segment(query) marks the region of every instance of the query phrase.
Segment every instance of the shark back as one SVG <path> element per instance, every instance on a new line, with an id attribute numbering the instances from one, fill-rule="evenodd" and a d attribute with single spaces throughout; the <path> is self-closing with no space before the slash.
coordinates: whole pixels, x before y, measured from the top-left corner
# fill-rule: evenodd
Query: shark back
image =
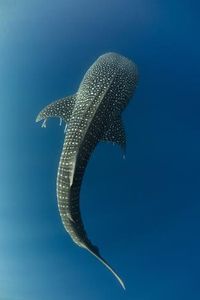
<path id="1" fill-rule="evenodd" d="M 58 206 L 63 224 L 66 230 L 77 245 L 87 250 L 106 266 L 113 274 L 125 289 L 122 280 L 106 261 L 101 256 L 98 248 L 89 239 L 85 230 L 81 215 L 80 206 L 80 191 L 83 178 L 87 164 L 97 144 L 101 141 L 109 141 L 119 145 L 125 152 L 126 142 L 126 137 L 121 118 L 121 113 L 127 105 L 133 94 L 137 83 L 138 74 L 136 65 L 128 59 L 116 53 L 106 53 L 98 58 L 92 66 L 88 69 L 81 82 L 77 93 L 71 96 L 58 100 L 44 108 L 37 117 L 36 121 L 45 120 L 49 117 L 58 116 L 66 122 L 67 128 L 59 164 L 57 178 L 57 192 Z"/>

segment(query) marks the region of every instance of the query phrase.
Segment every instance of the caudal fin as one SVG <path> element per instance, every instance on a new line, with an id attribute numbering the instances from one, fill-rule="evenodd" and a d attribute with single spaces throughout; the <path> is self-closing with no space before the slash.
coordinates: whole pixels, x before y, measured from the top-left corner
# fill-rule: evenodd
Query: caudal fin
<path id="1" fill-rule="evenodd" d="M 108 268 L 118 281 L 124 290 L 126 289 L 124 284 L 122 280 L 119 276 L 109 264 L 99 255 L 87 247 L 84 247 L 93 255 L 102 263 Z"/>

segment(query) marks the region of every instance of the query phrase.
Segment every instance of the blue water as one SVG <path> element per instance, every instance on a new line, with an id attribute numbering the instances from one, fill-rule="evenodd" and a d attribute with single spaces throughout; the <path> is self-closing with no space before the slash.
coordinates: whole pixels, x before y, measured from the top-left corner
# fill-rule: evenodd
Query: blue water
<path id="1" fill-rule="evenodd" d="M 200 299 L 200 159 L 200 73 L 199 4 L 195 1 L 162 0 L 82 1 L 49 0 L 15 1 L 0 1 L 0 136 L 1 140 L 0 155 L 1 159 L 0 178 L 0 300 L 36 300 L 91 300 L 113 299 L 140 300 L 169 300 Z M 135 61 L 138 66 L 140 78 L 136 93 L 123 115 L 127 136 L 127 155 L 124 161 L 119 149 L 109 144 L 100 144 L 91 159 L 86 172 L 81 193 L 81 206 L 86 229 L 91 240 L 99 246 L 102 254 L 121 275 L 128 289 L 124 292 L 111 274 L 87 252 L 74 245 L 62 226 L 56 203 L 56 173 L 64 135 L 64 127 L 59 127 L 59 120 L 49 120 L 46 130 L 34 122 L 37 113 L 46 105 L 52 101 L 75 92 L 84 73 L 98 56 L 109 51 L 114 51 L 124 55 Z"/>

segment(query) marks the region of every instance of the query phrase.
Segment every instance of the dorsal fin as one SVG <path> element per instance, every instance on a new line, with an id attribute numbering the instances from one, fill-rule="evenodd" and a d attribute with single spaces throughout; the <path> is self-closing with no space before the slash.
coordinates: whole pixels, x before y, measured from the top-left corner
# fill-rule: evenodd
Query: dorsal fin
<path id="1" fill-rule="evenodd" d="M 111 142 L 115 144 L 118 144 L 122 149 L 125 154 L 126 146 L 126 136 L 124 128 L 121 117 L 116 117 L 118 118 L 114 119 L 108 130 L 105 133 L 101 140 L 103 141 L 107 141 Z"/>
<path id="2" fill-rule="evenodd" d="M 36 122 L 38 122 L 42 120 L 45 120 L 50 117 L 59 117 L 68 123 L 70 119 L 74 106 L 76 99 L 76 94 L 71 96 L 70 96 L 59 99 L 53 102 L 42 109 L 38 115 L 36 119 Z"/>

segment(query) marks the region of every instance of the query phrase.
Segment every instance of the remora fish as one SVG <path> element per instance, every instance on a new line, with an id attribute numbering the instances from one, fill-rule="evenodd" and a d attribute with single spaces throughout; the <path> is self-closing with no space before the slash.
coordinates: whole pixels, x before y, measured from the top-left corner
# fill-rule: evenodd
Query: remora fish
<path id="1" fill-rule="evenodd" d="M 98 142 L 107 141 L 118 144 L 125 150 L 126 142 L 126 137 L 121 118 L 121 113 L 127 105 L 134 92 L 138 79 L 138 74 L 136 65 L 130 60 L 116 53 L 106 53 L 98 58 L 85 74 L 83 78 L 76 94 L 58 100 L 47 106 L 37 115 L 36 122 L 44 120 L 43 126 L 46 127 L 46 120 L 50 117 L 59 117 L 66 122 L 67 129 L 65 136 L 63 148 L 59 164 L 57 178 L 57 197 L 59 210 L 63 224 L 66 230 L 77 245 L 86 249 L 105 265 L 114 275 L 125 290 L 123 281 L 100 254 L 99 249 L 90 241 L 84 228 L 81 216 L 79 200 L 81 184 L 86 166 L 90 157 Z"/>

